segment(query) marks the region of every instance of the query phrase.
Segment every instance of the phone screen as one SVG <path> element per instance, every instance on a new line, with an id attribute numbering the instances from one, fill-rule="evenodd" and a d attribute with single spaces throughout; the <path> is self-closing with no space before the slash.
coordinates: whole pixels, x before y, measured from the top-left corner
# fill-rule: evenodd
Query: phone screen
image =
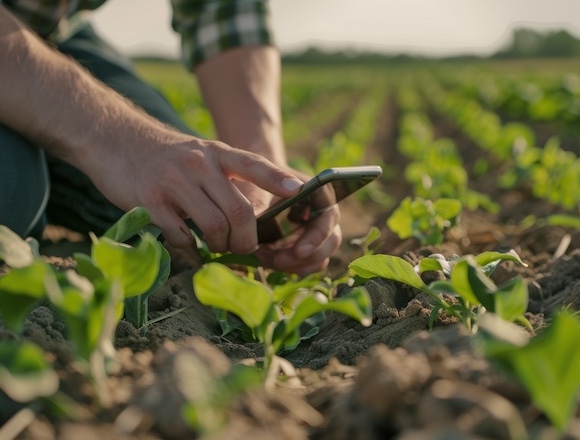
<path id="1" fill-rule="evenodd" d="M 330 207 L 344 199 L 376 178 L 376 176 L 336 180 L 325 184 L 319 188 L 290 205 L 274 216 L 265 216 L 258 219 L 258 239 L 260 243 L 268 243 L 277 241 L 289 235 L 321 214 Z"/>

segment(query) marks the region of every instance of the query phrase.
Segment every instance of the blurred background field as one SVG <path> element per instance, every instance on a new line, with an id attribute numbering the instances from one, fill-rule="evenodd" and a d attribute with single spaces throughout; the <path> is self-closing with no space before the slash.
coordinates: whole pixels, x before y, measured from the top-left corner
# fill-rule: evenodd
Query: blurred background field
<path id="1" fill-rule="evenodd" d="M 338 55 L 313 57 L 311 52 L 302 57 L 284 58 L 281 95 L 285 139 L 291 165 L 312 174 L 327 167 L 379 163 L 386 170 L 379 185 L 371 187 L 357 196 L 369 210 L 376 208 L 387 216 L 405 196 L 417 196 L 433 199 L 448 197 L 459 199 L 466 208 L 494 212 L 498 209 L 494 200 L 503 190 L 516 189 L 547 200 L 554 205 L 553 212 L 577 214 L 580 203 L 580 162 L 577 158 L 580 149 L 580 57 L 536 57 L 456 58 L 444 60 L 385 58 L 364 55 L 356 59 Z M 215 137 L 210 115 L 205 107 L 195 80 L 177 61 L 154 59 L 138 59 L 135 64 L 142 76 L 162 92 L 192 128 L 205 137 Z M 505 213 L 506 221 L 521 221 L 526 217 L 523 210 L 521 214 Z M 351 232 L 355 234 L 368 230 L 369 225 L 361 220 L 359 229 Z M 501 178 L 486 178 L 492 168 Z"/>

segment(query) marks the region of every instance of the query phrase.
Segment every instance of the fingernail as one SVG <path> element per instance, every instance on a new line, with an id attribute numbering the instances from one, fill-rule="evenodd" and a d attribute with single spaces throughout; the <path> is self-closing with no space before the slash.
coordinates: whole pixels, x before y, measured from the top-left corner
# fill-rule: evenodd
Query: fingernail
<path id="1" fill-rule="evenodd" d="M 286 178 L 282 180 L 282 186 L 286 189 L 292 191 L 293 191 L 299 188 L 303 185 L 303 182 L 295 178 Z"/>

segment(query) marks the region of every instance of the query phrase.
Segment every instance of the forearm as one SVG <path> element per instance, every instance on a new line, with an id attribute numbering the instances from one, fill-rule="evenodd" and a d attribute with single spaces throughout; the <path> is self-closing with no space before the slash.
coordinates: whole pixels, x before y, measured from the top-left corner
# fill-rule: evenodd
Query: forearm
<path id="1" fill-rule="evenodd" d="M 243 46 L 238 48 L 229 50 L 202 63 L 195 71 L 206 103 L 213 117 L 217 133 L 220 139 L 232 146 L 257 153 L 280 165 L 286 165 L 286 157 L 282 133 L 282 119 L 280 109 L 280 59 L 278 50 L 272 46 Z"/>
<path id="2" fill-rule="evenodd" d="M 135 107 L 120 96 L 94 79 L 79 66 L 48 46 L 18 22 L 13 16 L 0 5 L 0 123 L 8 126 L 55 155 L 88 172 L 87 166 L 99 166 L 99 158 L 105 157 L 108 150 L 120 153 L 128 138 L 138 135 L 149 137 L 164 136 L 167 129 Z"/>

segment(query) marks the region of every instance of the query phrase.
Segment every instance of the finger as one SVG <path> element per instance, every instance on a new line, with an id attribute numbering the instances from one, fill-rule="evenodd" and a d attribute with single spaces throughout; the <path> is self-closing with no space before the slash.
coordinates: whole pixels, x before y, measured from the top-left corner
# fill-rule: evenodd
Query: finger
<path id="1" fill-rule="evenodd" d="M 296 248 L 285 250 L 280 250 L 274 258 L 273 264 L 277 267 L 292 268 L 303 266 L 307 266 L 324 260 L 332 255 L 339 248 L 342 238 L 342 233 L 339 225 L 335 225 L 327 239 L 318 247 L 306 256 L 302 257 L 297 256 Z"/>
<path id="2" fill-rule="evenodd" d="M 218 177 L 210 184 L 205 184 L 203 188 L 207 195 L 219 208 L 227 223 L 227 247 L 231 252 L 241 254 L 247 254 L 255 251 L 258 245 L 257 229 L 253 206 L 235 185 L 230 180 Z M 222 231 L 210 229 L 208 233 L 222 233 Z"/>
<path id="3" fill-rule="evenodd" d="M 237 180 L 233 182 L 235 185 L 241 192 L 250 202 L 256 215 L 266 210 L 272 203 L 274 196 L 266 191 L 260 188 L 255 185 L 248 182 L 242 182 Z"/>
<path id="4" fill-rule="evenodd" d="M 294 246 L 294 251 L 297 258 L 302 259 L 306 258 L 314 253 L 321 246 L 326 243 L 331 236 L 336 233 L 336 227 L 340 221 L 340 212 L 337 206 L 333 206 L 307 224 L 304 232 L 297 241 Z M 341 239 L 341 235 L 340 228 L 338 228 L 339 240 Z"/>
<path id="5" fill-rule="evenodd" d="M 230 221 L 212 196 L 207 193 L 202 189 L 192 187 L 190 191 L 184 190 L 176 194 L 175 204 L 179 206 L 179 210 L 184 212 L 186 217 L 189 217 L 203 233 L 203 238 L 212 252 L 224 252 L 229 250 L 230 232 L 231 228 Z"/>
<path id="6" fill-rule="evenodd" d="M 176 248 L 184 248 L 191 245 L 193 241 L 193 236 L 183 220 L 175 211 L 168 207 L 166 208 L 150 208 L 152 223 L 159 227 L 163 231 L 163 235 L 166 241 L 172 246 Z"/>
<path id="7" fill-rule="evenodd" d="M 293 249 L 277 249 L 266 246 L 261 247 L 255 254 L 265 266 L 286 272 L 302 275 L 323 270 L 328 264 L 330 255 L 332 255 L 340 245 L 341 239 L 341 234 L 340 227 L 336 225 L 331 235 L 327 241 L 314 252 L 306 258 L 297 258 Z"/>
<path id="8" fill-rule="evenodd" d="M 302 180 L 275 165 L 261 156 L 247 151 L 232 149 L 219 150 L 219 156 L 220 164 L 229 177 L 243 181 L 250 182 L 275 195 L 282 197 L 288 197 L 295 194 L 303 184 Z"/>

